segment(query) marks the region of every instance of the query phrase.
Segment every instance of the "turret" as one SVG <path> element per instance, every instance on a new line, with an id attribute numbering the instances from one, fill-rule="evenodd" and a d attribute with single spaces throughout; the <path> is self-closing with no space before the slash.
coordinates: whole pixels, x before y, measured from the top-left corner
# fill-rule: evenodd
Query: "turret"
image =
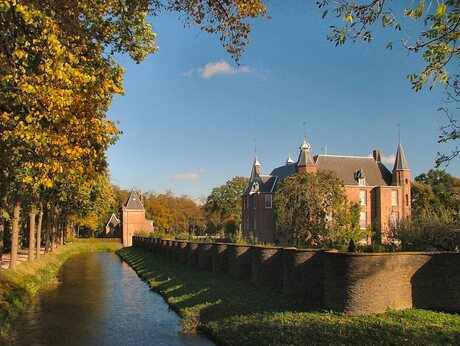
<path id="1" fill-rule="evenodd" d="M 395 162 L 393 169 L 393 175 L 392 184 L 395 186 L 402 186 L 402 209 L 403 217 L 410 217 L 411 213 L 411 176 L 409 167 L 407 163 L 406 157 L 401 143 L 398 144 Z"/>
<path id="2" fill-rule="evenodd" d="M 252 182 L 256 179 L 255 178 L 260 176 L 260 164 L 256 155 L 254 158 L 254 161 L 251 173 L 250 181 Z"/>
<path id="3" fill-rule="evenodd" d="M 296 167 L 298 173 L 310 173 L 314 174 L 317 172 L 317 168 L 310 150 L 310 145 L 307 141 L 305 136 L 303 142 L 299 148 L 300 151 L 299 156 Z"/>
<path id="4" fill-rule="evenodd" d="M 408 166 L 404 151 L 401 143 L 399 143 L 397 150 L 393 172 L 393 177 L 392 184 L 397 186 L 401 186 L 404 184 L 410 183 L 410 170 Z"/>

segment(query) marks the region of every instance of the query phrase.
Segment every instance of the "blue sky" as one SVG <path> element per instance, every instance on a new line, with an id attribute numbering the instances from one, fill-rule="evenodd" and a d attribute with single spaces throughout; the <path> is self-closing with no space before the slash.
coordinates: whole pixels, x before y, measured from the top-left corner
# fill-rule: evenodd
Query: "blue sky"
<path id="1" fill-rule="evenodd" d="M 398 123 L 401 129 L 401 138 L 413 177 L 432 168 L 438 151 L 448 151 L 449 146 L 437 144 L 439 128 L 445 121 L 441 113 L 435 111 L 441 106 L 441 89 L 413 93 L 405 76 L 421 69 L 421 58 L 409 54 L 397 44 L 401 37 L 389 31 L 378 33 L 371 44 L 349 44 L 337 48 L 326 39 L 334 18 L 321 19 L 322 11 L 316 8 L 313 2 L 273 0 L 269 3 L 268 10 L 273 19 L 253 22 L 250 42 L 238 66 L 232 60 L 216 37 L 192 28 L 184 28 L 178 15 L 165 13 L 151 19 L 160 49 L 141 64 L 132 63 L 127 56 L 119 60 L 126 71 L 124 78 L 125 96 L 117 96 L 109 110 L 110 118 L 121 121 L 122 136 L 108 153 L 112 182 L 120 186 L 159 193 L 169 190 L 178 195 L 186 194 L 194 198 L 206 197 L 213 188 L 238 175 L 249 176 L 254 153 L 254 142 L 257 141 L 257 152 L 263 173 L 268 174 L 274 168 L 283 164 L 289 154 L 296 160 L 306 122 L 307 136 L 314 154 L 322 153 L 326 146 L 328 154 L 367 156 L 377 147 L 390 162 L 398 143 Z M 460 177 L 460 158 L 445 170 Z M 395 40 L 393 51 L 384 48 L 389 40 Z M 412 38 L 409 30 L 403 32 L 403 37 Z"/>

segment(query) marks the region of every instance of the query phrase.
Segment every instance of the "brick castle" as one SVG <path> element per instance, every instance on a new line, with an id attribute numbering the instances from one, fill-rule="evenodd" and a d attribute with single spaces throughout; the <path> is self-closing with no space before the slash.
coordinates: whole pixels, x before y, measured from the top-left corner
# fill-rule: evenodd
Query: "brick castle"
<path id="1" fill-rule="evenodd" d="M 371 227 L 382 229 L 382 243 L 386 240 L 385 234 L 392 223 L 396 223 L 403 218 L 411 217 L 411 176 L 401 142 L 398 146 L 393 170 L 391 172 L 381 161 L 381 154 L 379 149 L 373 151 L 373 157 L 344 156 L 334 155 L 319 155 L 313 156 L 310 145 L 305 138 L 300 147 L 298 159 L 295 163 L 289 156 L 284 165 L 276 168 L 268 175 L 262 175 L 258 158 L 254 159 L 249 185 L 242 197 L 243 216 L 243 233 L 244 237 L 254 236 L 260 241 L 270 243 L 280 243 L 284 242 L 276 237 L 273 206 L 273 197 L 278 182 L 295 173 L 307 173 L 314 174 L 319 171 L 332 171 L 342 180 L 347 198 L 351 202 L 359 203 L 361 207 L 360 216 L 360 228 L 365 229 Z"/>

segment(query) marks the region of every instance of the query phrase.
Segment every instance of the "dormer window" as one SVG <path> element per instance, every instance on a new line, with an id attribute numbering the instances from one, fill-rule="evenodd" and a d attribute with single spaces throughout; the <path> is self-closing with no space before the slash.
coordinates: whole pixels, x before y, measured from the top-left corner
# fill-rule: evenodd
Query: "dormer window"
<path id="1" fill-rule="evenodd" d="M 359 186 L 365 186 L 366 184 L 366 182 L 363 169 L 358 169 L 360 170 L 356 170 L 354 174 L 354 178 L 358 183 Z"/>
<path id="2" fill-rule="evenodd" d="M 251 192 L 258 192 L 259 190 L 259 182 L 255 181 L 254 181 L 252 185 Z"/>

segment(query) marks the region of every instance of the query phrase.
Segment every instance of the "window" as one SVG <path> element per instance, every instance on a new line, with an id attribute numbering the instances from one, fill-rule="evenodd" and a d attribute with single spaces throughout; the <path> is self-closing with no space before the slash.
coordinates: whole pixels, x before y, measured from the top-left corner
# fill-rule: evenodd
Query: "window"
<path id="1" fill-rule="evenodd" d="M 367 212 L 365 211 L 361 211 L 360 214 L 360 229 L 366 229 L 367 227 Z"/>
<path id="2" fill-rule="evenodd" d="M 398 204 L 398 190 L 392 190 L 391 193 L 391 205 L 393 206 L 397 206 Z"/>
<path id="3" fill-rule="evenodd" d="M 257 209 L 257 200 L 258 196 L 256 195 L 254 195 L 253 198 L 253 209 Z"/>
<path id="4" fill-rule="evenodd" d="M 365 186 L 366 184 L 365 178 L 358 178 L 358 185 L 361 186 Z"/>
<path id="5" fill-rule="evenodd" d="M 245 225 L 246 228 L 244 229 L 249 230 L 249 217 L 247 214 L 245 217 L 245 224 L 246 226 Z"/>
<path id="6" fill-rule="evenodd" d="M 265 194 L 265 208 L 267 209 L 271 209 L 272 207 L 272 195 L 270 194 Z"/>
<path id="7" fill-rule="evenodd" d="M 253 224 L 254 228 L 254 232 L 257 228 L 257 222 L 256 215 L 254 215 Z"/>
<path id="8" fill-rule="evenodd" d="M 399 222 L 399 212 L 392 212 L 390 216 L 390 222 L 391 226 L 396 226 Z"/>
<path id="9" fill-rule="evenodd" d="M 367 191 L 365 190 L 361 190 L 359 191 L 360 203 L 362 205 L 367 205 Z"/>
<path id="10" fill-rule="evenodd" d="M 407 193 L 405 196 L 405 200 L 406 206 L 409 206 L 409 198 Z"/>

